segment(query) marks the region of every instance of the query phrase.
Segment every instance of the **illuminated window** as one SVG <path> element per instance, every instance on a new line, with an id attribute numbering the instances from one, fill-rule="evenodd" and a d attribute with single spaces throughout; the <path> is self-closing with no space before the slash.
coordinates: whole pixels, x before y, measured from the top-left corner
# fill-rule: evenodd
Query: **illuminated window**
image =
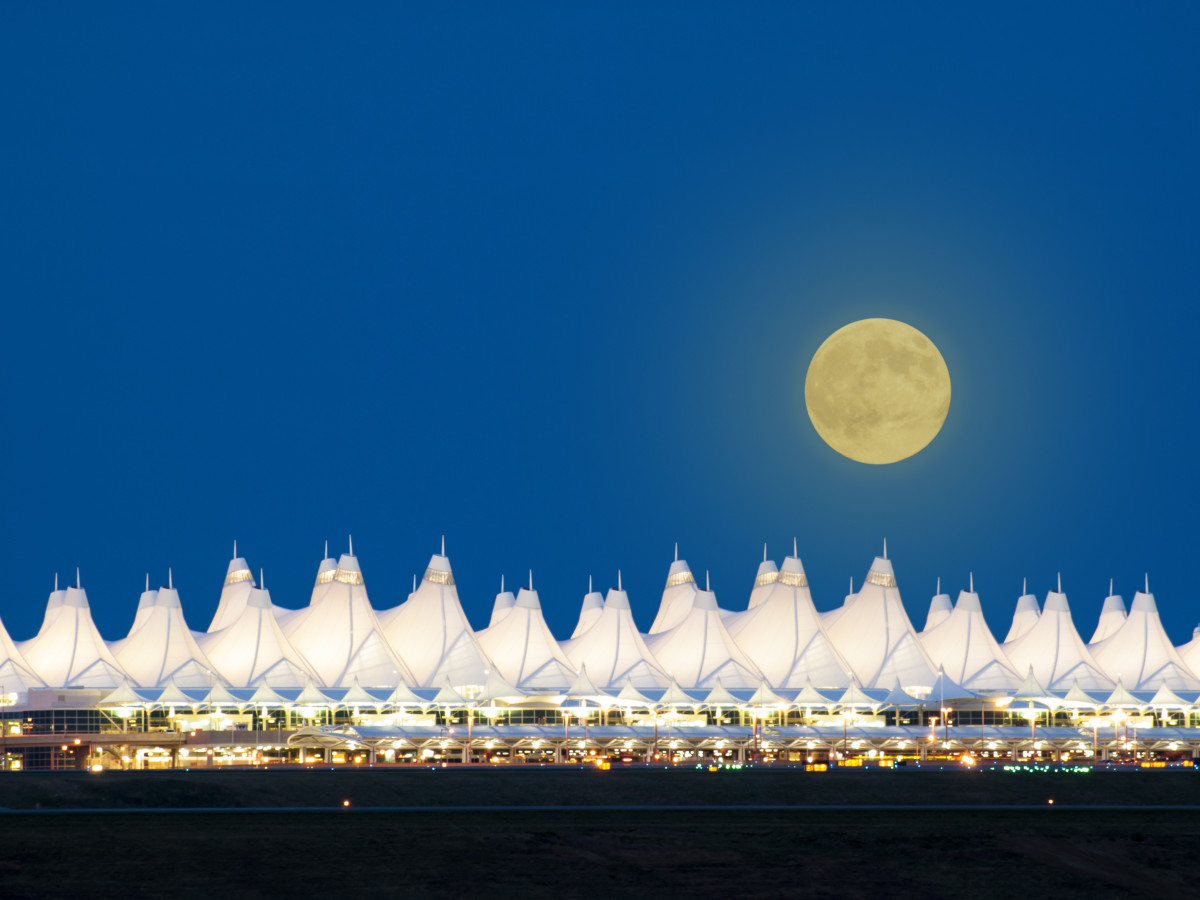
<path id="1" fill-rule="evenodd" d="M 319 572 L 316 578 L 316 585 L 331 583 L 333 581 L 335 573 L 334 570 L 328 570 L 323 572 Z"/>
<path id="2" fill-rule="evenodd" d="M 227 574 L 223 584 L 227 585 L 249 581 L 253 581 L 252 575 L 249 569 L 238 569 Z"/>
<path id="3" fill-rule="evenodd" d="M 872 570 L 867 573 L 866 580 L 869 583 L 884 587 L 896 587 L 897 583 L 895 578 L 892 574 L 876 572 Z"/>
<path id="4" fill-rule="evenodd" d="M 667 588 L 689 583 L 696 583 L 693 575 L 690 571 L 686 570 L 685 571 L 677 573 L 668 577 L 666 584 Z"/>
<path id="5" fill-rule="evenodd" d="M 424 580 L 436 584 L 449 585 L 453 586 L 455 583 L 452 573 L 448 571 L 435 570 L 429 567 L 424 574 Z"/>
<path id="6" fill-rule="evenodd" d="M 808 587 L 807 577 L 804 572 L 797 573 L 783 571 L 778 574 L 778 583 L 796 587 Z"/>
<path id="7" fill-rule="evenodd" d="M 357 585 L 363 585 L 364 583 L 361 572 L 344 570 L 339 567 L 334 571 L 333 576 L 334 580 L 344 584 Z"/>
<path id="8" fill-rule="evenodd" d="M 757 576 L 755 582 L 755 587 L 757 587 L 772 584 L 779 580 L 780 580 L 780 572 L 767 572 Z"/>

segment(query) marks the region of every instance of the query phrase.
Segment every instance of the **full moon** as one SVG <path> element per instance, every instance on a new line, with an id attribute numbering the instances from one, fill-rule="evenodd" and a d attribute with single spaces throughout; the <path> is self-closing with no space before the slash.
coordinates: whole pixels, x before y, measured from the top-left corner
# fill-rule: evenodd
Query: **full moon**
<path id="1" fill-rule="evenodd" d="M 855 321 L 837 330 L 820 345 L 809 366 L 805 383 L 805 401 L 809 416 L 820 437 L 837 452 L 858 462 L 880 465 L 897 462 L 920 452 L 938 434 L 948 414 L 952 388 L 947 366 L 936 346 L 920 331 L 904 323 L 883 317 Z"/>

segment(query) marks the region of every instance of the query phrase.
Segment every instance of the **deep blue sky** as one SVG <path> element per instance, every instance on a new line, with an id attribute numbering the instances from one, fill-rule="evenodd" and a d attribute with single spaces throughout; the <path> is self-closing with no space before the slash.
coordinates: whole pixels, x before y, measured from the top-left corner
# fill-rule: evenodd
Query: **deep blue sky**
<path id="1" fill-rule="evenodd" d="M 16 639 L 35 632 L 54 575 L 79 567 L 104 636 L 125 634 L 147 569 L 158 584 L 171 566 L 192 628 L 207 627 L 234 540 L 283 606 L 306 603 L 325 538 L 337 553 L 351 532 L 376 608 L 400 603 L 444 532 L 467 613 L 483 626 L 502 572 L 517 583 L 531 566 L 552 629 L 569 634 L 590 573 L 605 589 L 621 567 L 642 628 L 653 619 L 674 543 L 727 607 L 744 608 L 765 539 L 778 561 L 797 536 L 819 609 L 837 605 L 887 537 L 903 595 L 919 628 L 937 575 L 954 595 L 973 569 L 993 631 L 1005 634 L 1023 575 L 1042 597 L 1059 569 L 1086 641 L 1112 576 L 1128 601 L 1147 569 L 1172 639 L 1182 643 L 1200 617 L 1196 585 L 1197 419 L 1200 258 L 1200 12 L 1194 4 L 1089 4 L 932 10 L 929 4 L 685 5 L 462 5 L 337 13 L 331 6 L 7 5 L 0 12 L 0 289 L 3 300 L 3 542 L 8 573 L 0 614 Z M 803 409 L 803 375 L 813 351 L 833 329 L 867 315 L 901 318 L 940 346 L 954 383 L 944 431 L 916 458 L 880 468 L 847 461 L 820 442 Z"/>

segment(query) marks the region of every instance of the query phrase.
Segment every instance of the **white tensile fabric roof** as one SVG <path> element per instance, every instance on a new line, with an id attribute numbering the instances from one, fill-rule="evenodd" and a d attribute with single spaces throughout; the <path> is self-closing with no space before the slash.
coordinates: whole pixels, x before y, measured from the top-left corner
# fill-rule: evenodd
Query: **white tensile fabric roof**
<path id="1" fill-rule="evenodd" d="M 764 543 L 764 560 L 759 564 L 754 584 L 748 602 L 747 609 L 752 609 L 762 603 L 770 591 L 771 587 L 777 579 L 779 571 L 774 561 L 767 558 L 767 548 Z"/>
<path id="2" fill-rule="evenodd" d="M 149 574 L 147 573 L 146 577 L 145 590 L 141 593 L 134 620 L 129 632 L 127 636 L 131 636 L 142 625 L 153 610 L 158 590 L 149 588 Z"/>
<path id="3" fill-rule="evenodd" d="M 1024 593 L 1018 598 L 1014 613 L 1012 623 L 1004 641 L 1006 646 L 1024 635 L 1033 628 L 1040 616 L 1040 608 L 1036 595 Z"/>
<path id="4" fill-rule="evenodd" d="M 1049 591 L 1039 620 L 1021 637 L 1004 645 L 1004 650 L 1017 672 L 1026 671 L 1031 668 L 1038 682 L 1050 690 L 1066 691 L 1076 679 L 1084 691 L 1107 691 L 1112 689 L 1114 683 L 1104 673 L 1080 638 L 1075 628 L 1066 595 L 1060 591 Z"/>
<path id="5" fill-rule="evenodd" d="M 850 684 L 849 665 L 836 650 L 815 609 L 802 563 L 796 556 L 789 556 L 756 605 L 729 618 L 725 623 L 732 637 L 775 689 L 799 690 L 808 682 L 824 688 L 844 688 Z"/>
<path id="6" fill-rule="evenodd" d="M 591 577 L 589 580 L 589 589 L 582 602 L 580 615 L 575 628 L 570 638 L 576 638 L 584 633 L 598 620 L 605 605 L 605 597 L 599 592 L 593 590 Z"/>
<path id="7" fill-rule="evenodd" d="M 942 623 L 952 612 L 954 605 L 949 595 L 941 592 L 939 577 L 935 594 L 932 598 L 922 633 L 928 632 Z"/>
<path id="8" fill-rule="evenodd" d="M 714 592 L 707 590 L 695 592 L 684 618 L 669 630 L 649 635 L 646 640 L 647 647 L 663 669 L 685 688 L 712 688 L 718 677 L 727 688 L 752 690 L 761 682 L 762 675 L 729 634 L 721 616 Z"/>
<path id="9" fill-rule="evenodd" d="M 236 620 L 244 609 L 251 590 L 257 587 L 245 558 L 237 557 L 235 544 L 235 557 L 229 562 L 217 609 L 207 630 L 211 633 L 226 627 Z"/>
<path id="10" fill-rule="evenodd" d="M 275 616 L 270 594 L 265 588 L 255 588 L 250 593 L 241 614 L 224 629 L 202 636 L 199 640 L 206 655 L 223 679 L 235 688 L 255 688 L 264 685 L 274 688 L 300 688 L 318 676 L 302 654 L 292 646 Z"/>
<path id="11" fill-rule="evenodd" d="M 506 680 L 522 689 L 566 689 L 575 679 L 577 672 L 558 644 L 544 620 L 537 592 L 530 588 L 520 588 L 511 611 L 495 625 L 477 633 L 478 643 Z"/>
<path id="12" fill-rule="evenodd" d="M 1088 645 L 1095 645 L 1115 634 L 1127 618 L 1127 612 L 1123 598 L 1113 592 L 1113 586 L 1110 580 L 1109 595 L 1105 598 L 1096 629 Z"/>
<path id="13" fill-rule="evenodd" d="M 152 687 L 171 681 L 183 688 L 207 688 L 220 679 L 214 667 L 197 643 L 184 618 L 178 591 L 172 587 L 163 587 L 156 592 L 153 605 L 141 624 L 126 638 L 113 643 L 110 648 L 123 669 L 136 684 L 142 687 Z"/>
<path id="14" fill-rule="evenodd" d="M 19 645 L 19 649 L 37 676 L 50 687 L 116 688 L 128 677 L 101 637 L 92 619 L 86 593 L 80 586 L 65 589 L 60 600 L 52 593 L 43 626 L 36 637 Z"/>
<path id="15" fill-rule="evenodd" d="M 1192 672 L 1200 675 L 1200 625 L 1194 629 L 1193 635 L 1193 639 L 1177 648 L 1181 657 Z"/>
<path id="16" fill-rule="evenodd" d="M 32 667 L 12 640 L 2 621 L 0 621 L 0 696 L 12 693 L 23 693 L 32 688 L 43 687 L 44 683 L 34 672 Z"/>
<path id="17" fill-rule="evenodd" d="M 348 687 L 356 677 L 360 683 L 371 686 L 394 685 L 399 678 L 410 679 L 411 673 L 389 644 L 370 604 L 361 570 L 355 557 L 347 553 L 340 557 L 332 579 L 315 587 L 313 603 L 289 616 L 283 624 L 284 632 L 294 647 L 305 658 L 316 673 L 319 683 L 328 687 Z"/>
<path id="18" fill-rule="evenodd" d="M 585 667 L 594 683 L 609 690 L 616 690 L 628 683 L 641 690 L 665 689 L 670 684 L 670 678 L 648 648 L 634 621 L 627 592 L 619 588 L 610 590 L 596 619 L 585 632 L 561 644 L 564 654 L 581 670 Z"/>
<path id="19" fill-rule="evenodd" d="M 1139 590 L 1134 596 L 1127 619 L 1114 634 L 1090 648 L 1097 663 L 1111 679 L 1118 679 L 1132 691 L 1152 691 L 1164 684 L 1173 690 L 1200 691 L 1200 679 L 1188 666 L 1168 638 L 1162 625 L 1153 594 Z"/>
<path id="20" fill-rule="evenodd" d="M 875 557 L 860 591 L 825 622 L 827 634 L 865 688 L 889 690 L 898 678 L 904 690 L 925 689 L 936 680 L 936 669 L 924 650 L 903 607 L 891 561 L 884 557 Z"/>
<path id="21" fill-rule="evenodd" d="M 489 625 L 494 625 L 506 616 L 512 609 L 516 602 L 516 597 L 512 592 L 504 589 L 504 582 L 502 576 L 501 583 L 501 589 L 495 598 Z"/>
<path id="22" fill-rule="evenodd" d="M 55 580 L 55 589 L 49 594 L 44 615 L 43 621 L 35 638 L 41 637 L 52 624 L 57 615 L 61 611 L 66 595 L 66 589 L 59 589 L 57 574 Z"/>
<path id="23" fill-rule="evenodd" d="M 1019 686 L 1022 679 L 1010 663 L 988 627 L 983 615 L 979 595 L 973 591 L 973 582 L 971 591 L 960 591 L 957 603 L 949 615 L 937 626 L 920 634 L 921 641 L 931 660 L 940 667 L 951 680 L 972 691 L 1001 691 L 1012 690 Z"/>
<path id="24" fill-rule="evenodd" d="M 434 553 L 417 589 L 390 620 L 386 632 L 390 642 L 412 671 L 413 679 L 409 683 L 414 686 L 439 688 L 448 680 L 454 686 L 481 685 L 486 683 L 490 663 L 471 628 L 460 603 L 448 557 Z"/>
<path id="25" fill-rule="evenodd" d="M 681 622 L 689 612 L 698 589 L 694 577 L 685 560 L 681 560 L 676 557 L 669 569 L 668 577 L 663 592 L 658 612 L 648 634 L 653 635 L 668 630 Z"/>

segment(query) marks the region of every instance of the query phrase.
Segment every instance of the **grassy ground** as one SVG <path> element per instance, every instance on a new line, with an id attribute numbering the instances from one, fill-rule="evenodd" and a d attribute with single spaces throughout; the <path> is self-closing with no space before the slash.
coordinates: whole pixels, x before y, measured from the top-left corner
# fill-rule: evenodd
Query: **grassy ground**
<path id="1" fill-rule="evenodd" d="M 373 771 L 31 774 L 0 778 L 0 805 L 11 807 L 292 805 L 329 806 L 329 812 L 63 814 L 0 816 L 0 897 L 266 897 L 365 892 L 373 896 L 612 897 L 673 893 L 703 896 L 922 897 L 1197 897 L 1200 813 L 1168 805 L 1199 802 L 1200 775 L 1188 771 L 1068 774 L 845 772 L 542 771 Z M 370 805 L 557 803 L 903 803 L 1037 803 L 1035 810 L 795 810 L 368 812 Z M 1085 803 L 1165 805 L 1161 810 L 1077 810 L 1062 806 Z"/>

